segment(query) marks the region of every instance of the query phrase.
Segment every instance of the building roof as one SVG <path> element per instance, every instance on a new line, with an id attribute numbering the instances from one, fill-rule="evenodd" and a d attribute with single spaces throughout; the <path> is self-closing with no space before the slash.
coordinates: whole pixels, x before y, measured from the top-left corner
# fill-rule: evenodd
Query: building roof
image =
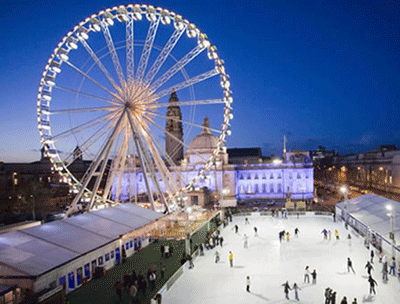
<path id="1" fill-rule="evenodd" d="M 119 238 L 120 235 L 125 234 L 143 226 L 163 216 L 164 215 L 129 203 L 117 205 L 118 206 L 75 216 L 65 219 L 48 223 L 35 227 L 7 233 L 0 235 L 0 264 L 4 265 L 17 273 L 28 276 L 36 276 L 46 272 L 80 256 L 105 245 Z"/>
<path id="2" fill-rule="evenodd" d="M 375 232 L 379 233 L 383 237 L 389 240 L 389 232 L 392 231 L 390 219 L 388 215 L 390 212 L 386 207 L 387 205 L 391 205 L 394 216 L 394 227 L 395 237 L 398 241 L 400 237 L 400 203 L 397 201 L 391 200 L 387 198 L 373 194 L 368 194 L 348 200 L 347 205 L 348 211 L 350 215 L 368 227 Z M 345 202 L 340 202 L 336 206 L 344 211 Z"/>

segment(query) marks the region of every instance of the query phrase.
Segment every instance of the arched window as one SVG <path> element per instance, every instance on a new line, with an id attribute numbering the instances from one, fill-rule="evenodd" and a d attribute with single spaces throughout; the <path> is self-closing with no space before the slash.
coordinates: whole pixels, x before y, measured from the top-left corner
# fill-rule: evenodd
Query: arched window
<path id="1" fill-rule="evenodd" d="M 300 173 L 297 173 L 297 179 L 301 179 L 301 177 Z"/>
<path id="2" fill-rule="evenodd" d="M 270 175 L 270 179 L 274 179 L 272 172 Z"/>
<path id="3" fill-rule="evenodd" d="M 240 174 L 239 179 L 242 180 L 244 179 L 243 174 Z"/>
<path id="4" fill-rule="evenodd" d="M 266 175 L 264 174 L 263 173 L 262 179 L 266 179 Z"/>
<path id="5" fill-rule="evenodd" d="M 251 179 L 251 175 L 249 173 L 247 177 L 248 180 Z"/>
<path id="6" fill-rule="evenodd" d="M 258 184 L 256 184 L 254 188 L 254 193 L 258 194 L 256 193 L 260 192 L 258 190 Z"/>
<path id="7" fill-rule="evenodd" d="M 262 184 L 262 192 L 265 193 L 266 193 L 266 184 Z"/>
<path id="8" fill-rule="evenodd" d="M 259 179 L 258 174 L 255 174 L 255 179 Z"/>
<path id="9" fill-rule="evenodd" d="M 280 193 L 282 192 L 282 186 L 280 183 L 276 186 L 278 187 L 277 192 Z"/>
<path id="10" fill-rule="evenodd" d="M 273 193 L 274 192 L 274 188 L 273 184 L 270 184 L 270 192 Z"/>

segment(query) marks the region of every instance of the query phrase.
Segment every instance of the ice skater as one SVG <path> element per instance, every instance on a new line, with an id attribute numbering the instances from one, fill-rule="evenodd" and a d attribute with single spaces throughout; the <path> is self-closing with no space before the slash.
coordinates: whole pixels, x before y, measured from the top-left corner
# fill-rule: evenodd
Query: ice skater
<path id="1" fill-rule="evenodd" d="M 295 236 L 298 237 L 299 231 L 300 230 L 296 227 L 294 231 Z"/>
<path id="2" fill-rule="evenodd" d="M 328 239 L 331 240 L 331 230 L 328 230 Z"/>
<path id="3" fill-rule="evenodd" d="M 349 246 L 351 246 L 351 236 L 352 235 L 348 234 L 347 238 L 349 242 Z"/>
<path id="4" fill-rule="evenodd" d="M 245 219 L 245 224 L 250 224 L 250 223 L 247 217 Z"/>
<path id="5" fill-rule="evenodd" d="M 329 304 L 331 301 L 331 291 L 332 293 L 331 287 L 330 289 L 329 287 L 325 289 L 325 294 L 324 292 L 325 300 L 325 304 Z"/>
<path id="6" fill-rule="evenodd" d="M 233 267 L 233 254 L 230 250 L 229 252 L 229 257 L 230 267 Z"/>
<path id="7" fill-rule="evenodd" d="M 288 243 L 290 239 L 290 234 L 288 231 L 286 234 L 286 239 Z"/>
<path id="8" fill-rule="evenodd" d="M 295 282 L 292 289 L 294 290 L 295 294 L 295 298 L 298 302 L 299 301 L 298 292 L 298 290 L 301 290 Z"/>
<path id="9" fill-rule="evenodd" d="M 353 304 L 358 304 L 357 301 L 357 299 L 355 297 L 352 303 Z"/>
<path id="10" fill-rule="evenodd" d="M 355 275 L 355 273 L 354 268 L 353 268 L 351 259 L 348 257 L 347 260 L 347 268 L 348 272 L 350 272 L 350 268 Z"/>
<path id="11" fill-rule="evenodd" d="M 248 275 L 246 278 L 246 291 L 249 292 L 250 292 L 250 278 Z"/>
<path id="12" fill-rule="evenodd" d="M 391 260 L 389 274 L 391 274 L 395 276 L 396 274 L 396 264 L 395 257 L 392 257 L 392 262 Z"/>
<path id="13" fill-rule="evenodd" d="M 258 231 L 257 227 L 254 227 L 254 231 L 255 235 L 253 236 L 257 237 L 258 235 Z"/>
<path id="14" fill-rule="evenodd" d="M 217 250 L 215 253 L 215 263 L 218 263 L 220 259 L 219 253 Z"/>
<path id="15" fill-rule="evenodd" d="M 220 246 L 223 247 L 223 240 L 224 240 L 222 236 L 219 238 L 219 240 Z"/>
<path id="16" fill-rule="evenodd" d="M 365 267 L 367 270 L 368 275 L 371 275 L 371 270 L 373 270 L 373 266 L 372 265 L 368 260 L 367 263 L 365 266 Z"/>
<path id="17" fill-rule="evenodd" d="M 236 233 L 238 233 L 238 229 L 239 229 L 238 225 L 236 225 L 234 226 L 235 232 Z"/>
<path id="18" fill-rule="evenodd" d="M 309 266 L 306 266 L 305 268 L 304 279 L 304 283 L 310 283 L 310 273 L 311 275 L 309 268 Z"/>
<path id="19" fill-rule="evenodd" d="M 344 296 L 340 303 L 341 304 L 348 304 L 347 299 L 347 298 L 348 297 Z"/>
<path id="20" fill-rule="evenodd" d="M 368 279 L 368 281 L 370 285 L 370 292 L 368 293 L 372 294 L 372 291 L 375 295 L 376 294 L 375 287 L 376 286 L 378 285 L 376 281 L 373 279 L 371 275 L 370 275 Z"/>
<path id="21" fill-rule="evenodd" d="M 312 278 L 312 284 L 316 284 L 317 280 L 317 275 L 316 270 L 315 268 L 311 274 Z"/>
<path id="22" fill-rule="evenodd" d="M 372 265 L 373 263 L 374 255 L 374 251 L 372 249 L 370 254 L 371 260 L 370 259 L 371 263 Z"/>
<path id="23" fill-rule="evenodd" d="M 248 248 L 248 237 L 245 233 L 244 236 L 244 248 Z"/>
<path id="24" fill-rule="evenodd" d="M 328 231 L 325 229 L 323 229 L 321 233 L 323 234 L 324 238 L 324 239 L 328 239 L 327 238 Z"/>
<path id="25" fill-rule="evenodd" d="M 289 285 L 289 284 L 287 280 L 285 284 L 283 284 L 281 285 L 285 287 L 284 288 L 285 298 L 289 300 L 289 290 L 291 290 L 290 286 Z"/>
<path id="26" fill-rule="evenodd" d="M 384 282 L 387 282 L 388 280 L 388 264 L 386 260 L 385 262 L 383 262 L 382 274 L 382 278 Z"/>
<path id="27" fill-rule="evenodd" d="M 339 240 L 339 234 L 338 230 L 335 229 L 334 234 L 336 238 L 336 240 Z"/>

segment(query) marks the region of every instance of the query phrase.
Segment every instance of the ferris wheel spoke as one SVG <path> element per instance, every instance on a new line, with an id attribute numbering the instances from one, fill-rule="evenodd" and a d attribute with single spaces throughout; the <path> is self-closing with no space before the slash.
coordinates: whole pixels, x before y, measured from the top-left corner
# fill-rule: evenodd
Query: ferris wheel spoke
<path id="1" fill-rule="evenodd" d="M 111 34 L 107 25 L 105 21 L 102 21 L 101 24 L 102 31 L 106 41 L 107 46 L 109 50 L 113 64 L 119 80 L 121 87 L 124 88 L 125 86 L 125 79 L 121 65 L 119 60 Z"/>
<path id="2" fill-rule="evenodd" d="M 81 70 L 74 65 L 70 62 L 68 61 L 64 61 L 64 62 L 79 73 L 83 76 L 85 77 L 101 88 L 115 98 L 123 103 L 123 100 L 116 94 L 112 92 L 106 88 L 98 82 Z"/>
<path id="3" fill-rule="evenodd" d="M 126 23 L 126 59 L 127 63 L 126 64 L 126 68 L 127 80 L 128 84 L 132 84 L 134 80 L 134 20 L 132 16 L 128 14 L 128 20 Z"/>
<path id="4" fill-rule="evenodd" d="M 111 76 L 105 67 L 97 56 L 86 41 L 85 39 L 80 39 L 80 41 L 83 45 L 86 50 L 103 73 L 114 88 L 114 90 L 118 92 L 119 88 L 117 84 Z"/>
<path id="5" fill-rule="evenodd" d="M 143 82 L 144 83 L 144 87 L 148 87 L 148 86 L 160 69 L 176 44 L 179 40 L 181 36 L 186 29 L 186 25 L 181 28 L 176 29 L 173 33 L 153 64 L 149 71 L 146 75 Z"/>
<path id="6" fill-rule="evenodd" d="M 193 48 L 190 52 L 183 57 L 176 63 L 170 68 L 161 76 L 157 79 L 154 82 L 151 86 L 152 90 L 154 91 L 158 89 L 160 87 L 173 76 L 178 72 L 184 68 L 188 63 L 199 55 L 205 48 L 201 46 L 197 45 L 197 46 Z"/>
<path id="7" fill-rule="evenodd" d="M 196 76 L 178 84 L 157 93 L 155 95 L 159 98 L 163 97 L 170 94 L 174 91 L 178 91 L 195 84 L 217 75 L 220 73 L 215 69 L 213 69 L 209 71 Z"/>
<path id="8" fill-rule="evenodd" d="M 143 79 L 148 62 L 149 58 L 153 45 L 156 34 L 160 20 L 159 16 L 158 18 L 157 16 L 156 20 L 151 22 L 149 27 L 144 45 L 142 51 L 137 71 L 136 72 L 136 80 L 137 80 L 139 84 Z"/>
<path id="9" fill-rule="evenodd" d="M 116 114 L 112 112 L 111 112 L 96 118 L 77 126 L 67 130 L 52 137 L 53 140 L 58 140 L 67 136 L 84 131 L 86 129 L 93 127 L 110 119 Z"/>
<path id="10" fill-rule="evenodd" d="M 172 116 L 168 116 L 160 114 L 150 111 L 145 111 L 150 113 L 153 115 L 166 118 L 166 119 L 170 119 L 176 121 L 189 125 L 194 126 L 199 128 L 204 129 L 217 133 L 221 133 L 221 130 L 214 129 L 209 127 L 206 127 L 202 125 L 197 124 L 187 121 L 176 118 Z"/>
<path id="11" fill-rule="evenodd" d="M 84 96 L 92 98 L 99 100 L 105 101 L 115 105 L 121 105 L 121 103 L 108 99 L 97 96 L 87 93 L 76 90 L 69 88 L 57 85 L 55 85 L 54 88 L 56 88 L 73 93 L 75 93 Z"/>
<path id="12" fill-rule="evenodd" d="M 150 120 L 149 121 L 150 123 L 170 136 L 177 142 L 183 146 L 188 150 L 199 156 L 199 158 L 205 162 L 209 161 L 206 159 L 200 154 L 196 151 L 194 150 L 188 145 L 178 138 L 172 133 L 166 130 L 157 124 Z M 147 117 L 144 118 L 147 119 Z"/>
<path id="13" fill-rule="evenodd" d="M 111 111 L 115 110 L 115 107 L 112 107 L 109 106 L 105 107 L 97 107 L 87 108 L 71 109 L 67 109 L 51 110 L 50 113 L 51 115 L 56 114 L 62 114 L 79 113 L 94 112 Z"/>
<path id="14" fill-rule="evenodd" d="M 200 100 L 186 101 L 170 102 L 172 101 L 164 102 L 163 103 L 157 102 L 149 103 L 148 106 L 150 109 L 157 108 L 173 106 L 184 106 L 203 105 L 221 104 L 225 104 L 225 101 L 222 99 L 207 99 L 205 100 Z"/>

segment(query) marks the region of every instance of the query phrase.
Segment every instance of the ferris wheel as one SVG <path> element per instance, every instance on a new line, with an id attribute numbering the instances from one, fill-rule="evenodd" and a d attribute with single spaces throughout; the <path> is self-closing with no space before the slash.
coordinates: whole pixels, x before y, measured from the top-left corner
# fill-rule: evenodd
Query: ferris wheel
<path id="1" fill-rule="evenodd" d="M 225 72 L 224 63 L 217 53 L 217 49 L 195 25 L 174 12 L 161 8 L 148 5 L 126 5 L 104 10 L 87 18 L 72 29 L 60 42 L 49 59 L 40 82 L 37 106 L 38 127 L 45 152 L 62 181 L 69 184 L 75 195 L 67 216 L 76 211 L 78 202 L 85 201 L 90 210 L 97 204 L 115 204 L 121 202 L 121 193 L 128 193 L 128 200 L 145 192 L 153 210 L 160 204 L 168 211 L 179 204 L 177 198 L 190 189 L 215 163 L 215 159 L 224 147 L 225 137 L 230 134 L 230 121 L 233 117 L 229 76 Z M 202 158 L 201 167 L 196 167 L 196 174 L 182 184 L 183 178 L 176 169 L 177 164 L 171 151 L 167 151 L 163 143 L 167 136 L 179 147 Z M 189 140 L 205 128 L 219 139 L 213 152 L 205 158 L 189 146 Z M 179 136 L 165 128 L 168 119 L 183 129 L 183 136 Z M 169 108 L 179 109 L 179 116 L 166 116 Z M 202 125 L 201 121 L 207 114 L 212 127 Z M 76 175 L 79 159 L 84 172 Z M 138 187 L 137 178 L 142 179 L 143 188 Z M 83 157 L 91 161 L 83 162 Z"/>

